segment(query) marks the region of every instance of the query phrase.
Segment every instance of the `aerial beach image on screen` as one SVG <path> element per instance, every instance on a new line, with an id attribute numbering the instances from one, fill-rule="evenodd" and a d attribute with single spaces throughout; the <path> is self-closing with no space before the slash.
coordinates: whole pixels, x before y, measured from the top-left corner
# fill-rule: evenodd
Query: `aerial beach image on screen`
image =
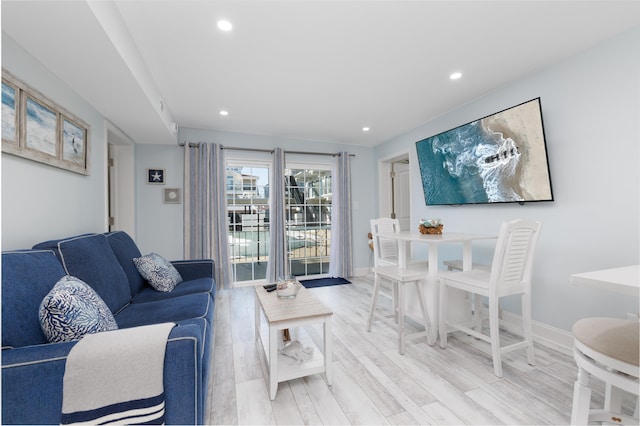
<path id="1" fill-rule="evenodd" d="M 539 98 L 522 104 L 417 142 L 416 147 L 425 197 L 427 205 L 466 204 L 537 201 L 549 201 L 553 199 L 552 194 Z"/>

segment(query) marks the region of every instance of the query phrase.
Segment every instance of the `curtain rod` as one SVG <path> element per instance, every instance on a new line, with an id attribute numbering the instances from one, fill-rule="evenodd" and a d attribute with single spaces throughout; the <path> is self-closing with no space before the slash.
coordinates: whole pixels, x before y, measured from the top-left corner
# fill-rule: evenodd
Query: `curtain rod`
<path id="1" fill-rule="evenodd" d="M 246 151 L 261 152 L 272 153 L 275 151 L 272 149 L 246 148 L 233 147 L 229 147 L 221 146 L 221 149 L 225 150 Z M 332 153 L 314 152 L 296 151 L 292 151 L 284 150 L 285 154 L 292 154 L 315 155 L 336 156 L 340 156 L 342 153 Z M 198 147 L 200 144 L 188 142 L 189 147 Z M 187 142 L 180 142 L 179 145 L 182 146 L 186 146 Z M 350 157 L 355 157 L 355 154 L 349 154 Z"/>

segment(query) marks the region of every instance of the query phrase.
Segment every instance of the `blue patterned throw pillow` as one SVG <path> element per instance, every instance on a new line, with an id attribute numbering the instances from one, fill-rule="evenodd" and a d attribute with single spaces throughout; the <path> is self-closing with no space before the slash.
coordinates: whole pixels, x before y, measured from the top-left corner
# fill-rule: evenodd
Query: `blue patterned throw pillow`
<path id="1" fill-rule="evenodd" d="M 81 280 L 75 277 L 67 275 L 59 280 L 41 302 L 39 310 L 39 318 L 42 330 L 49 342 L 66 342 L 80 339 L 86 334 L 114 330 L 118 327 L 113 315 L 105 303 L 91 287 Z"/>
<path id="2" fill-rule="evenodd" d="M 182 277 L 175 267 L 168 261 L 161 256 L 155 253 L 151 253 L 132 260 L 140 273 L 149 283 L 155 290 L 163 292 L 171 292 L 177 285 L 183 281 Z"/>

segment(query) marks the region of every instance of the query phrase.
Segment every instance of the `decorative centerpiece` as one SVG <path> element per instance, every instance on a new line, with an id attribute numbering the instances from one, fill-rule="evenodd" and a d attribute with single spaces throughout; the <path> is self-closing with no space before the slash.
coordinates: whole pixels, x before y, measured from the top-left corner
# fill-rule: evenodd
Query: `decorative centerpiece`
<path id="1" fill-rule="evenodd" d="M 276 290 L 278 298 L 292 298 L 296 297 L 302 286 L 298 280 L 292 275 L 287 275 L 289 276 L 279 278 L 277 284 Z"/>
<path id="2" fill-rule="evenodd" d="M 437 219 L 420 219 L 419 226 L 419 230 L 421 234 L 442 234 L 443 226 L 439 218 Z"/>

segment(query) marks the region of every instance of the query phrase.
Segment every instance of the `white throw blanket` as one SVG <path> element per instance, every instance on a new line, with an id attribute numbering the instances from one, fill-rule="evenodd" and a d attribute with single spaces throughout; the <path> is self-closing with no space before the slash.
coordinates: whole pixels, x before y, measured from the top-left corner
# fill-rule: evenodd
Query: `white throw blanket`
<path id="1" fill-rule="evenodd" d="M 163 377 L 164 361 L 167 339 L 174 323 L 160 324 L 123 329 L 86 335 L 73 347 L 67 358 L 63 385 L 62 424 L 94 424 L 112 423 L 123 424 L 164 424 L 164 396 Z"/>

